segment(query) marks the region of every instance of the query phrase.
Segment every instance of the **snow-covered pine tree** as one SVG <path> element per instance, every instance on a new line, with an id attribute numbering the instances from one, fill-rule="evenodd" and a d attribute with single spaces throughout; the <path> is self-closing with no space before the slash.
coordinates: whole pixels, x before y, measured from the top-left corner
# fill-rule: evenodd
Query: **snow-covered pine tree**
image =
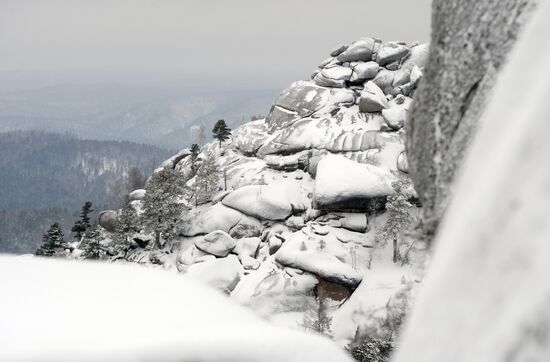
<path id="1" fill-rule="evenodd" d="M 35 254 L 39 256 L 58 256 L 62 255 L 67 246 L 66 242 L 64 240 L 64 235 L 60 226 L 58 223 L 53 223 L 46 232 L 43 236 L 43 240 L 42 244 Z"/>
<path id="2" fill-rule="evenodd" d="M 407 197 L 404 193 L 406 188 L 409 184 L 406 180 L 398 179 L 392 183 L 395 193 L 389 196 L 386 203 L 387 217 L 386 221 L 382 228 L 378 229 L 377 232 L 379 240 L 386 242 L 391 240 L 393 244 L 393 263 L 397 262 L 398 258 L 398 245 L 397 247 L 399 233 L 405 230 L 411 223 L 412 217 L 410 211 L 412 206 Z"/>
<path id="3" fill-rule="evenodd" d="M 191 168 L 194 174 L 195 172 L 196 174 L 196 161 L 198 157 L 200 152 L 200 148 L 198 144 L 195 143 L 194 145 L 193 143 L 190 149 L 191 153 Z"/>
<path id="4" fill-rule="evenodd" d="M 122 209 L 115 225 L 115 229 L 113 233 L 112 245 L 114 250 L 112 251 L 118 255 L 125 256 L 131 245 L 130 238 L 132 234 L 139 231 L 139 218 L 136 211 L 128 200 Z"/>
<path id="5" fill-rule="evenodd" d="M 226 140 L 231 136 L 231 130 L 223 119 L 221 119 L 217 121 L 212 130 L 214 138 L 218 140 L 220 148 L 221 148 L 221 143 Z"/>
<path id="6" fill-rule="evenodd" d="M 329 337 L 332 337 L 331 324 L 332 326 L 332 317 L 330 317 L 328 311 L 328 307 L 325 302 L 323 298 L 315 298 L 315 302 L 312 307 L 305 312 L 303 322 L 303 326 L 306 330 Z"/>
<path id="7" fill-rule="evenodd" d="M 92 208 L 92 202 L 86 201 L 82 208 L 79 219 L 75 223 L 72 228 L 71 231 L 75 233 L 75 237 L 79 240 L 82 236 L 91 226 L 89 214 L 94 211 Z"/>
<path id="8" fill-rule="evenodd" d="M 155 246 L 160 245 L 161 238 L 168 239 L 174 231 L 178 219 L 186 206 L 180 201 L 185 192 L 185 181 L 182 175 L 173 169 L 167 167 L 161 171 L 154 173 L 146 187 L 146 194 L 142 201 L 143 207 L 143 212 L 140 217 L 141 222 L 146 231 L 153 233 L 155 236 Z"/>
<path id="9" fill-rule="evenodd" d="M 195 177 L 193 195 L 195 206 L 210 201 L 215 193 L 218 191 L 220 179 L 220 171 L 215 156 L 209 152 L 202 157 L 202 161 L 198 167 Z"/>
<path id="10" fill-rule="evenodd" d="M 101 244 L 103 240 L 102 231 L 100 226 L 96 224 L 96 226 L 87 230 L 84 234 L 81 240 L 79 247 L 82 251 L 80 256 L 84 259 L 97 260 L 101 257 L 102 246 Z"/>

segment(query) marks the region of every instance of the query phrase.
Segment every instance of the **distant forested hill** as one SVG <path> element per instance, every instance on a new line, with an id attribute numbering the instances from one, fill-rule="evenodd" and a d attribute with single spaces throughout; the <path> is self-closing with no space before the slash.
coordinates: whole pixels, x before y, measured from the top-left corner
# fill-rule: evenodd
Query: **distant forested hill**
<path id="1" fill-rule="evenodd" d="M 45 229 L 51 222 L 58 221 L 65 227 L 65 233 L 69 234 L 70 226 L 76 217 L 82 204 L 88 200 L 93 202 L 96 210 L 103 208 L 116 206 L 120 201 L 120 194 L 125 192 L 123 185 L 130 169 L 137 168 L 142 174 L 147 175 L 165 159 L 171 156 L 174 152 L 153 146 L 127 142 L 82 140 L 69 135 L 54 134 L 37 131 L 16 131 L 0 133 L 0 251 L 18 253 L 34 251 Z"/>

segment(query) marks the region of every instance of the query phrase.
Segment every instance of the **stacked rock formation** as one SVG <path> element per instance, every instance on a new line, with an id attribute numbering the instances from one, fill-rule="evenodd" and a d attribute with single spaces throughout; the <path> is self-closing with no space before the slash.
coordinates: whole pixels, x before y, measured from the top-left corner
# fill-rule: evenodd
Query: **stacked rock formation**
<path id="1" fill-rule="evenodd" d="M 322 63 L 309 80 L 295 82 L 276 99 L 266 119 L 252 121 L 234 130 L 231 139 L 223 143 L 212 142 L 203 146 L 197 159 L 192 161 L 185 150 L 162 165 L 179 171 L 191 190 L 196 182 L 194 172 L 206 154 L 214 155 L 226 178 L 210 202 L 192 208 L 182 217 L 178 238 L 167 241 L 162 250 L 135 249 L 125 258 L 130 261 L 150 261 L 200 279 L 231 295 L 235 299 L 268 317 L 296 327 L 296 321 L 283 317 L 290 313 L 302 312 L 312 294 L 340 301 L 347 300 L 334 314 L 334 331 L 337 339 L 350 339 L 365 325 L 382 325 L 388 301 L 397 292 L 417 279 L 417 262 L 423 258 L 422 246 L 402 243 L 412 265 L 392 264 L 390 246 L 377 240 L 376 227 L 384 224 L 386 217 L 384 210 L 385 198 L 395 192 L 391 184 L 398 178 L 407 178 L 407 159 L 404 151 L 403 130 L 415 90 L 422 75 L 428 48 L 426 44 L 385 43 L 373 38 L 363 38 L 349 45 L 339 47 Z M 139 211 L 143 190 L 132 194 L 133 206 Z M 357 314 L 362 316 L 353 322 L 350 317 Z M 143 243 L 146 238 L 141 234 L 136 237 Z M 376 322 L 368 318 L 378 312 Z M 408 192 L 411 197 L 416 195 L 412 188 Z M 370 283 L 361 283 L 367 277 Z"/>

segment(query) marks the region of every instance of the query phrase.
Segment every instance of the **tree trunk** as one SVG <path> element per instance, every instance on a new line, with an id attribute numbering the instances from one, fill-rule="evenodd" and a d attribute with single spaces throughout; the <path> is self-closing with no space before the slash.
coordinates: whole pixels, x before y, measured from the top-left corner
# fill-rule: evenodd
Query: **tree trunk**
<path id="1" fill-rule="evenodd" d="M 227 171 L 225 167 L 224 170 L 224 190 L 227 191 Z"/>
<path id="2" fill-rule="evenodd" d="M 393 262 L 396 263 L 397 263 L 398 258 L 397 249 L 397 235 L 394 235 L 393 242 Z"/>

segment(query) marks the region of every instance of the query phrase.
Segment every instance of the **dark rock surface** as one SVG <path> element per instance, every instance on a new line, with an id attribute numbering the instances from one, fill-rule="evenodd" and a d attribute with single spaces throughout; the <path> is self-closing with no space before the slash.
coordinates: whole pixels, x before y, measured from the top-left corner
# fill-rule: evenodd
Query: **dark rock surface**
<path id="1" fill-rule="evenodd" d="M 434 233 L 438 223 L 445 210 L 452 192 L 451 184 L 460 165 L 465 151 L 474 135 L 476 127 L 497 75 L 516 40 L 522 26 L 529 17 L 535 4 L 535 0 L 433 0 L 432 35 L 429 56 L 423 78 L 415 95 L 415 101 L 407 126 L 407 150 L 411 175 L 424 207 L 424 231 L 429 235 Z"/>

